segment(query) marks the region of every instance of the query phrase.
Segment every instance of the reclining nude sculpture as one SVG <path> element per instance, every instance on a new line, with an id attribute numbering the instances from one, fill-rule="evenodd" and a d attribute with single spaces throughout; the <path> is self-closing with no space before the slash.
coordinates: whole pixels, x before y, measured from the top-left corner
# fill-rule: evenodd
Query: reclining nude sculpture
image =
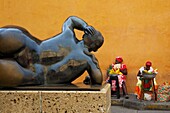
<path id="1" fill-rule="evenodd" d="M 17 26 L 5 26 L 0 28 L 0 87 L 9 87 L 33 85 L 54 84 L 65 84 L 70 83 L 80 76 L 81 76 L 86 70 L 91 78 L 91 83 L 94 85 L 101 85 L 103 81 L 102 73 L 98 64 L 98 61 L 94 55 L 90 51 L 96 51 L 103 45 L 104 39 L 101 33 L 91 26 L 90 26 L 83 20 L 75 16 L 69 16 L 64 23 L 62 28 L 62 32 L 53 37 L 46 40 L 40 40 L 31 35 L 27 30 L 21 27 Z M 84 36 L 83 34 L 82 40 L 78 40 L 75 34 L 74 29 L 84 31 Z"/>

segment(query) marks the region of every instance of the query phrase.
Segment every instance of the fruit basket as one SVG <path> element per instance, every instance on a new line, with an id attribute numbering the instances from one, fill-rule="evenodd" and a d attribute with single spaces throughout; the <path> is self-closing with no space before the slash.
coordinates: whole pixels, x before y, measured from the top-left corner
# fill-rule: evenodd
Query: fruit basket
<path id="1" fill-rule="evenodd" d="M 156 73 L 149 73 L 143 72 L 142 75 L 143 78 L 151 78 L 149 79 L 154 78 L 156 77 Z"/>

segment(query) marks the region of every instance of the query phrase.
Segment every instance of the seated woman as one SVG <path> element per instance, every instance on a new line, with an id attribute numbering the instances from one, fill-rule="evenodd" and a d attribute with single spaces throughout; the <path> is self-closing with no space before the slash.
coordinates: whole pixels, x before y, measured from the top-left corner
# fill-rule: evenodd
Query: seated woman
<path id="1" fill-rule="evenodd" d="M 114 95 L 114 91 L 118 90 L 117 91 L 117 95 L 119 99 L 120 97 L 120 93 L 119 89 L 122 89 L 123 93 L 123 96 L 124 94 L 125 98 L 128 98 L 128 96 L 126 84 L 126 82 L 127 68 L 126 64 L 123 64 L 123 58 L 119 56 L 117 58 L 116 56 L 115 62 L 111 64 L 108 70 L 107 71 L 107 75 L 108 77 L 107 82 L 111 83 L 112 90 L 110 91 L 112 91 L 112 95 Z M 118 80 L 116 81 L 112 80 L 114 79 Z M 117 76 L 112 76 L 115 75 Z M 117 84 L 119 85 L 116 85 Z"/>
<path id="2" fill-rule="evenodd" d="M 156 73 L 157 75 L 157 69 L 154 70 L 152 66 L 152 65 L 151 61 L 147 61 L 145 64 L 145 66 L 142 66 L 139 70 L 137 74 L 137 81 L 135 91 L 135 95 L 137 95 L 137 99 L 140 99 L 141 95 L 141 91 L 142 83 L 141 79 L 143 72 L 148 73 Z M 147 90 L 151 90 L 152 86 L 152 84 L 150 80 L 146 80 L 143 82 L 145 82 L 143 87 Z M 155 89 L 159 88 L 158 87 L 156 80 L 156 78 L 154 78 Z"/>

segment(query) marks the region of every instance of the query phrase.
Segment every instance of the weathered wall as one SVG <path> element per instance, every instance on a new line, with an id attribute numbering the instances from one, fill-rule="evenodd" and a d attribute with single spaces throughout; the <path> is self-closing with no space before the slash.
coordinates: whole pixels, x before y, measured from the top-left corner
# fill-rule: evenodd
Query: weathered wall
<path id="1" fill-rule="evenodd" d="M 61 27 L 66 18 L 71 15 L 75 15 L 83 18 L 86 22 L 100 30 L 105 38 L 105 44 L 101 47 L 97 53 L 94 53 L 98 59 L 102 70 L 104 75 L 109 64 L 113 61 L 116 56 L 121 55 L 124 59 L 124 63 L 126 63 L 129 71 L 127 82 L 128 92 L 134 92 L 136 81 L 136 75 L 139 68 L 144 65 L 145 61 L 150 60 L 153 62 L 153 67 L 158 69 L 159 73 L 157 76 L 157 81 L 159 85 L 166 81 L 170 81 L 170 50 L 169 52 L 170 44 L 170 0 L 104 0 L 0 0 L 0 26 L 12 24 L 21 26 L 29 30 L 32 34 L 40 39 L 46 39 L 61 32 Z M 77 31 L 77 36 L 81 38 L 82 33 Z M 75 82 L 82 81 L 83 77 L 78 78 Z"/>

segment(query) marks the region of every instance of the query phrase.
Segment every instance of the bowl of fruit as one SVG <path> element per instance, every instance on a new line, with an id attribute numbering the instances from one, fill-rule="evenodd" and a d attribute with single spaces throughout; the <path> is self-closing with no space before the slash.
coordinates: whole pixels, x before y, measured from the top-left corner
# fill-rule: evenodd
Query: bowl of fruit
<path id="1" fill-rule="evenodd" d="M 151 79 L 156 77 L 157 73 L 153 72 L 144 71 L 143 70 L 142 75 L 143 78 L 147 78 Z"/>

